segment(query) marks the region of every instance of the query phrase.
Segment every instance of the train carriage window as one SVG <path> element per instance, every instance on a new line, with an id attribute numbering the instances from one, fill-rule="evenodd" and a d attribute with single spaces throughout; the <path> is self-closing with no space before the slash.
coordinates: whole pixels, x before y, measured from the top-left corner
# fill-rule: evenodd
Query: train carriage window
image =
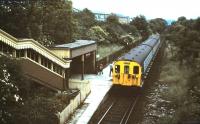
<path id="1" fill-rule="evenodd" d="M 129 66 L 124 66 L 124 72 L 125 74 L 129 74 Z"/>
<path id="2" fill-rule="evenodd" d="M 115 73 L 120 73 L 120 65 L 115 65 Z"/>
<path id="3" fill-rule="evenodd" d="M 133 70 L 133 74 L 139 74 L 139 66 L 134 66 Z"/>

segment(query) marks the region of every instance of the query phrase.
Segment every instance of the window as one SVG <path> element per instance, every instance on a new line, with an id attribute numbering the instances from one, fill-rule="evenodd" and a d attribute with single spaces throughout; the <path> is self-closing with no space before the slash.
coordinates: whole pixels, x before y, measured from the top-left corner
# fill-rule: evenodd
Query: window
<path id="1" fill-rule="evenodd" d="M 120 73 L 120 65 L 116 65 L 115 68 L 115 73 Z"/>
<path id="2" fill-rule="evenodd" d="M 133 70 L 133 74 L 139 74 L 139 66 L 134 66 Z"/>
<path id="3" fill-rule="evenodd" d="M 48 69 L 51 69 L 51 62 L 47 60 L 47 63 Z"/>
<path id="4" fill-rule="evenodd" d="M 53 71 L 56 72 L 57 68 L 56 64 L 53 64 Z"/>
<path id="5" fill-rule="evenodd" d="M 3 44 L 4 43 L 0 42 L 0 51 L 3 52 Z"/>
<path id="6" fill-rule="evenodd" d="M 43 57 L 41 57 L 41 63 L 44 67 L 46 64 L 46 59 Z"/>
<path id="7" fill-rule="evenodd" d="M 124 72 L 125 74 L 129 74 L 129 66 L 124 66 Z"/>
<path id="8" fill-rule="evenodd" d="M 31 50 L 30 56 L 31 54 L 30 58 L 33 60 L 35 60 L 35 54 L 33 50 Z"/>
<path id="9" fill-rule="evenodd" d="M 24 51 L 24 49 L 20 50 L 17 50 L 16 52 L 16 56 L 17 58 L 22 57 L 24 57 L 25 56 Z"/>
<path id="10" fill-rule="evenodd" d="M 29 49 L 27 49 L 27 57 L 30 58 L 31 58 L 31 50 Z"/>
<path id="11" fill-rule="evenodd" d="M 39 57 L 38 53 L 35 53 L 35 61 L 38 62 L 39 62 Z"/>

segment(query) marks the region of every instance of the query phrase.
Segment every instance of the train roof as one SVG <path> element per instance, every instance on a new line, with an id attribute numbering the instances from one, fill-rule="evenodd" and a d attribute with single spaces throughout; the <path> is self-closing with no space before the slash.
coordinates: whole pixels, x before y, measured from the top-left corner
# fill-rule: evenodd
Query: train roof
<path id="1" fill-rule="evenodd" d="M 141 44 L 146 45 L 147 45 L 151 47 L 156 46 L 154 45 L 158 42 L 159 36 L 160 35 L 151 35 L 153 36 L 149 36 L 151 37 L 149 38 Z"/>
<path id="2" fill-rule="evenodd" d="M 127 53 L 120 57 L 118 60 L 122 60 L 135 61 L 141 65 L 142 65 L 146 57 L 148 56 L 152 49 L 158 41 L 159 37 L 159 35 L 153 35 L 151 36 L 145 41 L 138 46 L 132 49 Z"/>
<path id="3" fill-rule="evenodd" d="M 144 60 L 148 55 L 151 51 L 152 48 L 150 46 L 144 45 L 140 45 L 132 49 L 126 54 L 119 58 L 119 60 L 124 60 L 135 61 L 139 63 L 140 64 L 142 64 Z"/>

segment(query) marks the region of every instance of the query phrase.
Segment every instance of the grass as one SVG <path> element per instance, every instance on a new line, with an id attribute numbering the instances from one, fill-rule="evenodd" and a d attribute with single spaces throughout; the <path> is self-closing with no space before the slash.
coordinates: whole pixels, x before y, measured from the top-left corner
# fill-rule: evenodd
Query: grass
<path id="1" fill-rule="evenodd" d="M 123 45 L 115 44 L 104 44 L 102 45 L 98 45 L 97 50 L 97 57 L 98 55 L 97 60 L 99 60 L 111 54 L 124 48 L 124 46 Z"/>

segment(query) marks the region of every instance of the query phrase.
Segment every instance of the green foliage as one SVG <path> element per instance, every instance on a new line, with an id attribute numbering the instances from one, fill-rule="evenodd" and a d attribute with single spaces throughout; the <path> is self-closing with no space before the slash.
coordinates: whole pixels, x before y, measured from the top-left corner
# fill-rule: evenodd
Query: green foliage
<path id="1" fill-rule="evenodd" d="M 154 33 L 161 33 L 165 30 L 163 29 L 166 29 L 167 23 L 164 19 L 160 18 L 158 18 L 150 20 L 149 25 L 153 32 Z"/>
<path id="2" fill-rule="evenodd" d="M 73 15 L 74 21 L 73 19 L 74 23 L 74 28 L 75 26 L 73 38 L 76 39 L 91 39 L 87 37 L 86 32 L 92 27 L 96 24 L 95 16 L 90 10 L 86 9 L 85 9 L 82 11 L 78 12 L 74 12 Z"/>
<path id="3" fill-rule="evenodd" d="M 168 59 L 173 56 L 169 56 L 168 55 L 166 64 L 163 67 L 161 72 L 160 79 L 165 86 L 166 87 L 164 91 L 165 92 L 162 92 L 161 96 L 164 100 L 169 101 L 169 110 L 173 110 L 173 112 L 169 115 L 159 118 L 158 121 L 160 123 L 166 124 L 170 123 L 174 124 L 189 121 L 194 121 L 198 119 L 200 114 L 199 111 L 200 105 L 197 101 L 196 97 L 191 93 L 192 90 L 190 89 L 192 80 L 190 78 L 193 74 L 192 70 L 190 70 L 182 66 L 179 66 L 178 62 L 175 62 L 171 60 Z M 169 54 L 171 53 L 166 53 Z"/>
<path id="4" fill-rule="evenodd" d="M 47 88 L 41 86 L 36 83 L 31 81 L 24 77 L 23 72 L 21 71 L 20 62 L 19 64 L 20 60 L 19 61 L 12 58 L 10 58 L 1 55 L 0 58 L 0 113 L 0 123 L 3 124 L 18 124 L 19 122 L 22 124 L 54 124 L 58 122 L 58 119 L 56 115 L 57 113 L 62 111 L 66 106 L 69 102 L 70 98 L 70 96 L 64 93 L 60 94 L 57 94 Z"/>
<path id="5" fill-rule="evenodd" d="M 142 15 L 135 17 L 130 23 L 130 24 L 135 26 L 140 33 L 143 39 L 143 40 L 149 38 L 147 37 L 151 34 L 149 26 L 147 20 L 146 22 L 146 18 L 143 16 Z"/>
<path id="6" fill-rule="evenodd" d="M 69 96 L 65 94 L 59 94 L 57 97 L 54 92 L 47 90 L 44 88 L 39 88 L 37 89 L 32 90 L 32 92 L 38 92 L 36 93 L 31 93 L 31 95 L 24 103 L 24 105 L 19 108 L 15 108 L 13 111 L 15 116 L 15 121 L 14 119 L 13 124 L 18 124 L 19 121 L 22 124 L 53 124 L 58 123 L 58 120 L 57 113 L 62 111 L 66 106 L 69 102 Z M 66 98 L 61 98 L 64 97 Z"/>
<path id="7" fill-rule="evenodd" d="M 15 61 L 3 56 L 0 56 L 0 106 L 0 123 L 3 124 L 9 124 L 13 118 L 12 108 L 19 107 L 17 106 L 22 105 L 22 98 L 20 92 L 20 87 L 19 89 L 20 84 L 18 84 L 22 81 L 21 70 L 20 72 L 20 67 L 17 62 L 18 61 Z"/>
<path id="8" fill-rule="evenodd" d="M 95 27 L 91 27 L 87 33 L 87 35 L 90 39 L 91 37 L 91 40 L 97 41 L 97 43 L 108 43 L 108 41 L 106 40 L 108 36 L 108 33 L 105 31 L 99 26 L 93 26 Z"/>
<path id="9" fill-rule="evenodd" d="M 57 44 L 69 42 L 72 40 L 73 31 L 72 18 L 72 5 L 71 1 L 56 0 L 58 1 L 53 1 L 45 2 L 43 9 L 43 18 L 42 23 L 45 23 L 41 26 L 43 26 L 44 34 L 52 37 L 52 41 L 53 41 Z"/>
<path id="10" fill-rule="evenodd" d="M 200 67 L 199 60 L 200 37 L 200 32 L 197 26 L 199 25 L 199 18 L 195 20 L 188 20 L 184 17 L 180 17 L 180 18 L 165 30 L 164 35 L 168 45 L 167 51 L 168 50 L 167 54 L 170 60 L 166 62 L 168 64 L 163 67 L 161 75 L 161 79 L 167 84 L 168 88 L 167 92 L 163 92 L 162 97 L 163 95 L 165 99 L 170 100 L 174 110 L 173 121 L 169 119 L 165 120 L 165 118 L 161 119 L 160 123 L 164 122 L 167 123 L 178 123 L 194 121 L 200 119 L 200 111 L 199 113 L 200 103 L 199 105 L 200 98 L 199 83 L 197 83 L 199 80 Z"/>
<path id="11" fill-rule="evenodd" d="M 137 29 L 134 25 L 126 24 L 120 24 L 120 25 L 128 34 L 136 37 L 140 36 L 140 34 Z"/>
<path id="12" fill-rule="evenodd" d="M 110 15 L 106 18 L 106 22 L 112 24 L 119 24 L 119 19 L 117 15 L 116 14 L 112 14 Z"/>
<path id="13" fill-rule="evenodd" d="M 135 41 L 136 41 L 134 37 L 130 35 L 122 35 L 120 38 L 120 40 L 121 44 L 125 45 L 129 45 L 135 43 Z"/>
<path id="14" fill-rule="evenodd" d="M 73 29 L 72 18 L 72 5 L 71 1 L 62 1 L 64 0 L 49 1 L 51 0 L 43 1 L 38 0 L 34 1 L 22 1 L 18 2 L 17 0 L 9 1 L 3 0 L 2 2 L 1 0 L 0 11 L 0 18 L 1 18 L 0 22 L 0 26 L 2 29 L 18 38 L 32 38 L 41 42 L 42 44 L 47 45 L 52 44 L 52 42 L 56 43 L 56 44 L 69 42 L 72 38 Z"/>
<path id="15" fill-rule="evenodd" d="M 75 32 L 73 36 L 73 39 L 91 39 L 96 41 L 100 44 L 109 43 L 121 44 L 125 45 L 134 43 L 134 42 L 136 38 L 134 37 L 140 37 L 140 34 L 137 29 L 134 25 L 125 24 L 121 24 L 120 25 L 118 16 L 114 14 L 111 14 L 106 20 L 106 22 L 97 22 L 94 15 L 90 10 L 86 9 L 85 9 L 82 11 L 73 13 L 74 21 Z"/>
<path id="16" fill-rule="evenodd" d="M 168 28 L 165 33 L 166 38 L 171 46 L 174 46 L 178 49 L 175 49 L 174 53 L 177 53 L 173 56 L 181 63 L 179 64 L 185 64 L 189 67 L 195 67 L 197 66 L 194 64 L 196 60 L 199 56 L 198 57 L 199 52 L 200 51 L 196 50 L 200 48 L 200 31 L 198 31 L 196 27 L 198 24 L 198 19 L 196 20 L 187 20 L 183 17 L 182 17 L 178 19 L 178 21 Z M 197 70 L 195 68 L 193 69 Z"/>

